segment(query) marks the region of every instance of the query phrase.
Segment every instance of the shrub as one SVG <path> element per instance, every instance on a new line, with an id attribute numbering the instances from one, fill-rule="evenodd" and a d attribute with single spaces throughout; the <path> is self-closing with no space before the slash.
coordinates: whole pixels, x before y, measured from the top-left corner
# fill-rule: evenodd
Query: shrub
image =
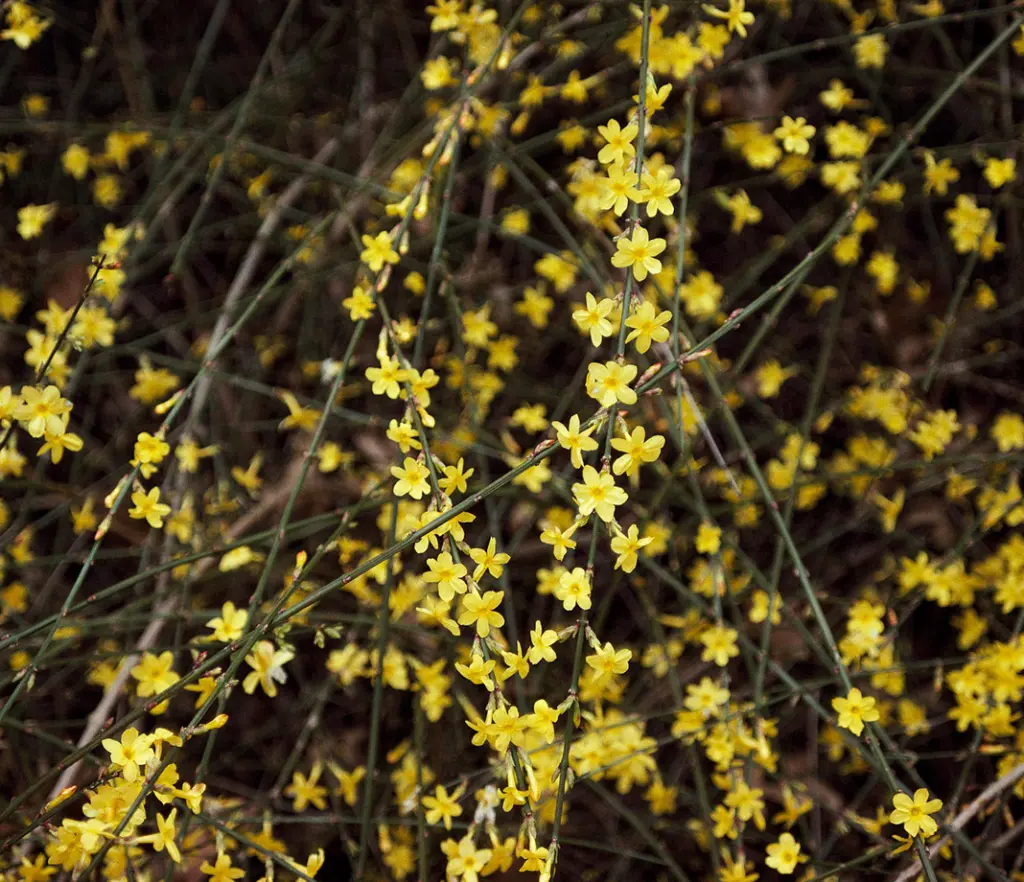
<path id="1" fill-rule="evenodd" d="M 16 101 L 3 116 L 0 309 L 6 332 L 0 410 L 4 806 L 0 807 L 4 879 L 345 878 L 663 878 L 751 882 L 760 877 L 1022 878 L 1016 819 L 1024 793 L 1024 570 L 1019 305 L 1021 225 L 1016 166 L 1024 19 L 1018 5 L 872 2 L 554 3 L 313 4 L 204 2 L 189 10 L 127 1 L 90 8 L 6 0 L 0 71 Z"/>

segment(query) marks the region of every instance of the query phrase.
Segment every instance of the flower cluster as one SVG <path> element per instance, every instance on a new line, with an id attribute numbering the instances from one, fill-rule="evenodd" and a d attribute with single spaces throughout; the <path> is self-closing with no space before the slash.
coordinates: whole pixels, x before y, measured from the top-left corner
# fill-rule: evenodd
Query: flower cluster
<path id="1" fill-rule="evenodd" d="M 437 0 L 401 15 L 328 14 L 286 3 L 269 31 L 262 12 L 242 22 L 218 2 L 181 85 L 158 90 L 147 34 L 165 20 L 158 4 L 102 10 L 95 24 L 20 0 L 5 0 L 0 37 L 19 85 L 0 158 L 8 246 L 0 261 L 0 311 L 8 353 L 0 390 L 0 658 L 7 672 L 0 716 L 8 748 L 31 752 L 35 784 L 18 771 L 0 815 L 2 880 L 195 878 L 459 880 L 586 877 L 613 841 L 618 875 L 741 882 L 789 876 L 1000 874 L 1024 794 L 1024 490 L 1024 413 L 1013 367 L 1021 354 L 1014 263 L 1020 255 L 1016 72 L 1024 55 L 1024 23 L 1014 5 L 949 12 L 941 1 L 832 0 L 811 17 L 790 0 L 557 4 Z M 266 44 L 236 97 L 222 26 L 231 46 Z M 342 116 L 324 51 L 356 86 Z M 21 72 L 56 40 L 51 78 Z"/>

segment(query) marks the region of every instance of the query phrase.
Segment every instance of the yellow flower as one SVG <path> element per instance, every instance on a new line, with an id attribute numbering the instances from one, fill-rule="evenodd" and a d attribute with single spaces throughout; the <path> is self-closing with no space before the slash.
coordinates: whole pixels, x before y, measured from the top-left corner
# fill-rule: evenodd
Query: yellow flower
<path id="1" fill-rule="evenodd" d="M 629 387 L 638 372 L 636 366 L 629 364 L 620 364 L 614 361 L 609 361 L 604 364 L 594 363 L 589 365 L 586 385 L 588 394 L 603 407 L 610 407 L 618 401 L 624 404 L 631 405 L 637 402 L 637 393 Z"/>
<path id="2" fill-rule="evenodd" d="M 231 477 L 250 494 L 249 495 L 256 498 L 264 481 L 259 474 L 263 459 L 261 452 L 253 455 L 245 470 L 238 466 L 231 467 Z"/>
<path id="3" fill-rule="evenodd" d="M 396 264 L 399 260 L 399 256 L 392 246 L 392 240 L 389 232 L 383 231 L 374 236 L 363 234 L 361 240 L 364 248 L 360 255 L 360 260 L 367 265 L 372 272 L 379 272 L 385 264 Z"/>
<path id="4" fill-rule="evenodd" d="M 456 593 L 465 594 L 467 590 L 467 584 L 464 578 L 468 571 L 463 564 L 454 562 L 450 553 L 444 551 L 435 558 L 426 560 L 429 572 L 422 576 L 424 583 L 437 583 L 440 599 L 445 603 L 451 603 Z"/>
<path id="5" fill-rule="evenodd" d="M 529 847 L 521 846 L 517 851 L 517 856 L 521 858 L 524 862 L 520 868 L 520 872 L 544 872 L 548 856 L 548 849 L 545 847 L 538 847 L 536 843 L 534 835 L 531 833 L 529 837 Z"/>
<path id="6" fill-rule="evenodd" d="M 398 359 L 384 354 L 378 354 L 379 367 L 371 367 L 366 369 L 365 374 L 366 378 L 371 381 L 373 395 L 386 395 L 391 399 L 397 399 L 401 391 L 401 386 L 408 378 L 408 372 L 400 366 Z"/>
<path id="7" fill-rule="evenodd" d="M 140 489 L 134 491 L 131 495 L 133 506 L 129 511 L 129 516 L 134 519 L 145 519 L 152 528 L 162 528 L 163 520 L 170 512 L 170 506 L 160 502 L 160 488 L 154 487 L 147 492 Z"/>
<path id="8" fill-rule="evenodd" d="M 614 567 L 626 573 L 634 572 L 638 558 L 638 552 L 653 542 L 653 536 L 640 537 L 637 524 L 631 524 L 626 533 L 618 532 L 613 535 L 610 544 L 611 549 L 617 556 Z"/>
<path id="9" fill-rule="evenodd" d="M 449 856 L 447 863 L 447 872 L 449 876 L 460 877 L 466 880 L 476 880 L 484 866 L 489 862 L 492 856 L 492 849 L 482 848 L 477 848 L 471 835 L 467 835 L 459 840 L 455 849 Z"/>
<path id="10" fill-rule="evenodd" d="M 44 434 L 44 443 L 39 449 L 38 453 L 40 457 L 49 452 L 53 462 L 58 463 L 62 460 L 64 451 L 69 450 L 76 453 L 83 448 L 83 441 L 80 436 L 63 430 L 58 434 L 52 434 L 48 432 Z M 64 420 L 65 427 L 67 418 L 65 415 Z"/>
<path id="11" fill-rule="evenodd" d="M 857 161 L 824 162 L 820 167 L 820 175 L 823 184 L 833 189 L 836 193 L 843 195 L 853 192 L 861 186 L 860 173 L 860 165 Z"/>
<path id="12" fill-rule="evenodd" d="M 724 293 L 723 287 L 715 281 L 714 277 L 709 271 L 701 270 L 692 276 L 689 281 L 680 286 L 679 293 L 688 314 L 695 319 L 705 320 L 713 316 Z"/>
<path id="13" fill-rule="evenodd" d="M 724 206 L 733 216 L 731 227 L 731 232 L 737 234 L 741 232 L 746 224 L 758 224 L 764 215 L 758 207 L 753 205 L 748 194 L 741 188 L 724 202 Z"/>
<path id="14" fill-rule="evenodd" d="M 527 286 L 524 290 L 522 300 L 514 304 L 513 308 L 516 314 L 526 317 L 532 326 L 539 330 L 545 328 L 548 323 L 548 315 L 555 304 L 553 299 L 545 294 L 542 289 Z"/>
<path id="15" fill-rule="evenodd" d="M 923 153 L 925 164 L 924 177 L 925 181 L 923 189 L 926 195 L 934 192 L 938 195 L 943 196 L 947 194 L 949 185 L 958 181 L 960 177 L 960 173 L 957 169 L 953 168 L 951 159 L 945 158 L 937 163 L 933 154 L 930 150 Z"/>
<path id="16" fill-rule="evenodd" d="M 570 612 L 577 606 L 582 610 L 589 610 L 591 606 L 591 587 L 589 578 L 584 569 L 576 566 L 571 572 L 563 571 L 555 590 L 556 597 L 562 602 L 565 609 Z"/>
<path id="17" fill-rule="evenodd" d="M 302 813 L 309 804 L 322 811 L 326 809 L 328 792 L 327 788 L 318 784 L 322 771 L 322 766 L 319 762 L 314 764 L 308 777 L 296 770 L 293 774 L 291 783 L 285 788 L 284 793 L 293 798 L 293 811 Z"/>
<path id="18" fill-rule="evenodd" d="M 136 691 L 138 696 L 144 698 L 160 694 L 165 691 L 180 679 L 173 669 L 174 654 L 169 650 L 163 652 L 158 656 L 148 652 L 143 654 L 138 664 L 133 667 L 130 671 L 131 676 L 139 682 Z M 166 707 L 166 701 L 161 704 Z"/>
<path id="19" fill-rule="evenodd" d="M 150 133 L 145 131 L 112 131 L 105 138 L 105 158 L 113 161 L 119 170 L 127 171 L 130 163 L 131 153 L 138 148 L 142 147 L 149 143 L 151 139 Z"/>
<path id="20" fill-rule="evenodd" d="M 619 268 L 631 268 L 637 281 L 643 281 L 649 273 L 658 274 L 662 269 L 662 263 L 656 258 L 666 247 L 665 240 L 660 238 L 650 239 L 647 230 L 639 224 L 634 230 L 631 237 L 624 236 L 618 240 L 616 253 L 611 258 L 612 265 Z"/>
<path id="21" fill-rule="evenodd" d="M 865 268 L 868 273 L 875 279 L 876 288 L 880 295 L 890 295 L 895 287 L 899 271 L 899 266 L 892 252 L 879 250 L 872 253 Z"/>
<path id="22" fill-rule="evenodd" d="M 563 448 L 569 450 L 572 465 L 579 470 L 583 467 L 583 453 L 598 449 L 598 443 L 591 436 L 597 426 L 592 425 L 586 429 L 580 429 L 580 417 L 574 413 L 569 420 L 568 426 L 558 421 L 553 421 L 551 425 L 556 431 L 556 439 Z"/>
<path id="23" fill-rule="evenodd" d="M 80 181 L 84 179 L 88 171 L 90 163 L 90 155 L 88 149 L 74 142 L 66 148 L 61 158 L 63 170 L 75 179 Z"/>
<path id="24" fill-rule="evenodd" d="M 669 216 L 674 213 L 674 208 L 670 198 L 681 190 L 681 181 L 674 177 L 670 168 L 661 166 L 655 173 L 644 171 L 641 179 L 643 185 L 638 194 L 638 201 L 646 202 L 646 213 L 649 218 L 653 218 L 659 213 Z"/>
<path id="25" fill-rule="evenodd" d="M 640 193 L 636 187 L 640 177 L 630 167 L 615 165 L 608 168 L 606 176 L 598 179 L 601 190 L 598 204 L 601 209 L 612 209 L 616 215 L 621 216 L 625 211 L 630 201 L 640 201 Z"/>
<path id="26" fill-rule="evenodd" d="M 724 862 L 718 873 L 718 882 L 756 882 L 760 874 L 749 872 L 745 856 L 741 856 L 735 859 L 727 852 L 723 856 Z"/>
<path id="27" fill-rule="evenodd" d="M 30 204 L 18 209 L 18 232 L 21 237 L 26 240 L 38 237 L 44 228 L 55 215 L 57 207 L 56 202 L 45 205 Z"/>
<path id="28" fill-rule="evenodd" d="M 592 293 L 587 292 L 585 296 L 586 305 L 573 311 L 572 318 L 584 333 L 589 333 L 591 342 L 595 346 L 599 346 L 604 338 L 612 335 L 612 324 L 608 317 L 615 305 L 615 301 L 609 298 L 595 299 Z"/>
<path id="29" fill-rule="evenodd" d="M 801 846 L 789 832 L 781 834 L 778 841 L 767 846 L 767 857 L 765 862 L 768 867 L 776 870 L 779 874 L 786 875 L 792 874 L 800 861 L 807 858 L 800 855 Z"/>
<path id="30" fill-rule="evenodd" d="M 210 697 L 216 689 L 218 684 L 217 678 L 213 676 L 206 676 L 193 683 L 188 684 L 184 688 L 197 694 L 194 705 L 195 710 L 206 704 Z"/>
<path id="31" fill-rule="evenodd" d="M 986 160 L 983 175 L 991 187 L 997 189 L 1014 180 L 1016 168 L 1015 160 L 1011 157 L 1001 159 L 993 157 Z"/>
<path id="32" fill-rule="evenodd" d="M 458 82 L 452 73 L 458 70 L 458 60 L 440 56 L 429 60 L 425 63 L 420 73 L 420 77 L 426 89 L 431 91 L 441 89 Z"/>
<path id="33" fill-rule="evenodd" d="M 521 643 L 517 641 L 515 652 L 503 650 L 501 652 L 502 659 L 507 667 L 499 676 L 502 681 L 506 680 L 516 675 L 523 679 L 529 675 L 530 665 L 528 658 L 528 650 L 525 654 L 522 649 Z"/>
<path id="34" fill-rule="evenodd" d="M 714 554 L 718 552 L 720 547 L 721 528 L 706 522 L 702 522 L 699 527 L 695 543 L 695 548 L 699 553 L 708 554 Z"/>
<path id="35" fill-rule="evenodd" d="M 517 236 L 522 236 L 527 234 L 530 229 L 530 215 L 525 209 L 517 208 L 505 212 L 501 221 L 501 229 L 506 233 Z"/>
<path id="36" fill-rule="evenodd" d="M 157 852 L 162 852 L 165 848 L 168 854 L 175 863 L 181 862 L 181 854 L 175 840 L 176 832 L 175 822 L 177 809 L 175 808 L 165 817 L 157 813 L 156 817 L 158 832 L 139 837 L 134 842 L 139 843 L 151 843 Z"/>
<path id="37" fill-rule="evenodd" d="M 797 368 L 783 368 L 777 359 L 771 359 L 759 367 L 755 373 L 755 377 L 759 398 L 772 398 L 778 395 L 782 384 L 797 373 Z"/>
<path id="38" fill-rule="evenodd" d="M 486 549 L 471 548 L 469 552 L 470 557 L 477 565 L 473 574 L 473 579 L 478 582 L 486 572 L 493 578 L 501 578 L 504 567 L 511 559 L 507 553 L 496 551 L 496 540 L 490 536 Z"/>
<path id="39" fill-rule="evenodd" d="M 907 833 L 912 837 L 920 835 L 927 838 L 934 834 L 938 828 L 936 821 L 929 816 L 941 810 L 943 804 L 940 799 L 929 799 L 929 791 L 925 788 L 920 788 L 915 791 L 913 798 L 904 793 L 898 793 L 893 796 L 893 803 L 894 809 L 889 816 L 890 823 L 902 825 Z"/>
<path id="40" fill-rule="evenodd" d="M 123 732 L 119 741 L 112 738 L 103 739 L 102 744 L 110 755 L 112 764 L 120 769 L 121 774 L 128 783 L 134 782 L 139 777 L 140 769 L 154 754 L 152 747 L 152 737 L 148 735 L 141 735 L 136 728 L 130 727 Z"/>
<path id="41" fill-rule="evenodd" d="M 169 371 L 163 368 L 153 368 L 146 356 L 141 356 L 140 365 L 134 376 L 135 383 L 129 390 L 129 396 L 143 404 L 153 404 L 166 396 L 178 386 L 179 378 Z"/>
<path id="42" fill-rule="evenodd" d="M 598 154 L 598 161 L 606 165 L 620 165 L 636 155 L 633 142 L 638 132 L 638 125 L 634 122 L 629 123 L 625 128 L 621 128 L 617 120 L 612 119 L 604 126 L 598 125 L 598 133 L 607 141 Z"/>
<path id="43" fill-rule="evenodd" d="M 463 611 L 458 620 L 459 625 L 470 626 L 475 624 L 478 636 L 484 638 L 488 636 L 492 627 L 499 628 L 504 624 L 504 617 L 495 611 L 505 596 L 503 591 L 488 591 L 481 595 L 473 591 L 465 594 L 462 599 Z"/>
<path id="44" fill-rule="evenodd" d="M 342 306 L 349 311 L 350 318 L 353 322 L 371 318 L 375 308 L 375 304 L 372 297 L 365 287 L 357 285 L 353 288 L 351 295 L 342 301 Z"/>
<path id="45" fill-rule="evenodd" d="M 386 434 L 389 440 L 397 444 L 401 453 L 408 453 L 412 450 L 421 450 L 422 446 L 418 438 L 416 429 L 407 420 L 400 423 L 396 420 L 392 419 Z"/>
<path id="46" fill-rule="evenodd" d="M 705 646 L 701 656 L 703 661 L 711 661 L 720 667 L 725 667 L 731 658 L 736 657 L 740 652 L 736 645 L 737 633 L 734 629 L 719 625 L 714 625 L 703 632 L 698 639 Z"/>
<path id="47" fill-rule="evenodd" d="M 573 495 L 582 516 L 587 516 L 596 512 L 599 518 L 607 523 L 613 518 L 615 506 L 624 504 L 628 498 L 626 492 L 615 485 L 614 478 L 607 472 L 598 472 L 593 466 L 585 465 L 582 472 L 583 481 L 572 485 Z"/>
<path id="48" fill-rule="evenodd" d="M 853 47 L 855 61 L 858 67 L 864 69 L 879 69 L 883 67 L 888 53 L 888 46 L 884 34 L 876 33 L 859 37 Z"/>
<path id="49" fill-rule="evenodd" d="M 832 159 L 853 158 L 861 158 L 866 155 L 872 141 L 868 134 L 850 123 L 843 120 L 826 128 L 825 139 Z"/>
<path id="50" fill-rule="evenodd" d="M 558 254 L 548 253 L 535 262 L 534 269 L 538 275 L 552 283 L 558 293 L 566 293 L 570 287 L 574 284 L 578 270 L 576 259 L 571 252 L 562 252 Z M 489 311 L 489 306 L 483 308 Z"/>
<path id="51" fill-rule="evenodd" d="M 582 104 L 586 102 L 588 98 L 588 81 L 583 79 L 578 70 L 572 70 L 569 74 L 567 80 L 560 88 L 559 92 L 561 97 L 578 104 Z"/>
<path id="52" fill-rule="evenodd" d="M 206 626 L 213 631 L 210 639 L 220 642 L 230 643 L 242 636 L 247 616 L 246 609 L 237 609 L 232 601 L 228 601 L 223 604 L 220 615 L 207 621 Z"/>
<path id="53" fill-rule="evenodd" d="M 123 190 L 119 178 L 112 174 L 105 174 L 97 177 L 93 183 L 93 197 L 96 203 L 105 209 L 112 209 L 121 201 Z"/>
<path id="54" fill-rule="evenodd" d="M 201 872 L 211 877 L 210 882 L 232 882 L 245 876 L 245 871 L 240 868 L 233 867 L 231 857 L 223 852 L 218 852 L 215 865 L 211 865 L 208 861 L 204 861 L 199 868 Z"/>
<path id="55" fill-rule="evenodd" d="M 77 535 L 83 533 L 88 532 L 96 527 L 98 523 L 98 519 L 94 512 L 95 500 L 91 497 L 87 497 L 81 507 L 72 506 L 71 511 L 73 532 Z"/>
<path id="56" fill-rule="evenodd" d="M 894 494 L 891 500 L 876 492 L 871 496 L 870 501 L 878 507 L 880 520 L 884 532 L 889 533 L 893 532 L 898 518 L 904 505 L 906 492 L 905 488 L 899 487 Z"/>
<path id="57" fill-rule="evenodd" d="M 826 108 L 835 113 L 840 113 L 846 108 L 864 104 L 864 102 L 854 99 L 852 91 L 840 79 L 832 79 L 829 88 L 819 93 L 820 101 Z"/>
<path id="58" fill-rule="evenodd" d="M 431 31 L 438 32 L 449 30 L 460 26 L 460 21 L 463 14 L 462 0 L 436 0 L 435 4 L 426 7 L 427 12 L 431 15 Z"/>
<path id="59" fill-rule="evenodd" d="M 1000 452 L 1005 453 L 1015 450 L 1024 449 L 1024 418 L 1019 414 L 1007 411 L 1001 411 L 997 416 L 989 430 L 990 436 L 996 443 Z"/>
<path id="60" fill-rule="evenodd" d="M 779 126 L 774 130 L 773 134 L 782 144 L 785 152 L 803 155 L 809 152 L 809 139 L 814 136 L 816 130 L 814 126 L 808 124 L 804 117 L 796 117 L 784 116 Z"/>
<path id="61" fill-rule="evenodd" d="M 155 436 L 147 432 L 141 432 L 137 437 L 134 447 L 134 457 L 131 465 L 147 464 L 154 466 L 160 464 L 170 450 L 169 446 L 160 435 Z M 150 476 L 143 471 L 144 478 Z"/>
<path id="62" fill-rule="evenodd" d="M 257 643 L 250 654 L 245 657 L 245 661 L 253 670 L 243 679 L 243 689 L 246 694 L 252 694 L 258 685 L 262 687 L 265 693 L 272 698 L 277 695 L 277 683 L 286 683 L 287 677 L 282 666 L 294 658 L 294 654 L 291 650 L 277 649 L 271 641 L 264 640 Z"/>
<path id="63" fill-rule="evenodd" d="M 490 659 L 485 662 L 480 654 L 474 654 L 469 665 L 464 665 L 457 662 L 454 667 L 464 678 L 477 685 L 481 685 L 490 690 L 494 689 L 494 683 L 490 675 L 494 672 L 496 664 L 495 659 Z"/>
<path id="64" fill-rule="evenodd" d="M 632 654 L 631 650 L 627 649 L 616 650 L 610 642 L 606 642 L 602 647 L 586 657 L 586 664 L 594 670 L 598 679 L 605 679 L 617 675 L 626 673 Z"/>
<path id="65" fill-rule="evenodd" d="M 437 784 L 434 796 L 428 795 L 422 796 L 422 803 L 425 811 L 425 819 L 427 824 L 436 824 L 442 822 L 446 830 L 451 830 L 452 824 L 452 819 L 461 815 L 463 811 L 458 802 L 464 788 L 460 787 L 456 791 L 449 795 L 445 787 Z"/>
<path id="66" fill-rule="evenodd" d="M 394 489 L 395 496 L 402 496 L 409 495 L 413 500 L 418 500 L 431 491 L 428 481 L 429 471 L 425 465 L 410 457 L 405 457 L 403 467 L 391 466 L 391 473 L 397 480 Z"/>
<path id="67" fill-rule="evenodd" d="M 657 313 L 654 305 L 646 300 L 626 320 L 626 326 L 632 329 L 626 338 L 626 342 L 635 342 L 635 346 L 638 353 L 646 353 L 650 348 L 653 342 L 662 343 L 669 339 L 670 331 L 664 326 L 672 319 L 672 313 L 667 310 Z"/>
<path id="68" fill-rule="evenodd" d="M 637 426 L 631 432 L 626 434 L 621 438 L 613 438 L 610 446 L 622 454 L 613 461 L 612 472 L 617 475 L 625 474 L 630 477 L 636 474 L 641 465 L 652 463 L 658 460 L 665 442 L 664 436 L 656 435 L 646 438 L 646 430 L 641 426 Z"/>
<path id="69" fill-rule="evenodd" d="M 863 696 L 860 690 L 853 687 L 845 698 L 837 697 L 832 699 L 832 707 L 839 714 L 838 727 L 847 729 L 858 737 L 863 731 L 865 722 L 878 721 L 879 713 L 875 706 L 875 698 L 868 696 Z"/>
<path id="70" fill-rule="evenodd" d="M 704 9 L 709 15 L 724 19 L 730 32 L 735 32 L 741 37 L 747 37 L 746 26 L 752 24 L 755 19 L 754 14 L 745 10 L 745 0 L 729 0 L 729 10 L 722 11 L 708 5 L 704 5 Z"/>
<path id="71" fill-rule="evenodd" d="M 357 788 L 360 782 L 365 778 L 366 770 L 364 766 L 357 767 L 350 772 L 343 769 L 334 763 L 329 761 L 327 766 L 338 782 L 336 793 L 342 797 L 347 805 L 354 806 L 357 801 Z"/>
<path id="72" fill-rule="evenodd" d="M 53 20 L 39 18 L 29 4 L 20 0 L 6 5 L 8 6 L 6 17 L 8 27 L 0 32 L 0 40 L 13 41 L 18 48 L 23 50 L 27 49 L 35 42 L 39 40 L 51 24 Z"/>
<path id="73" fill-rule="evenodd" d="M 0 318 L 8 322 L 14 322 L 24 303 L 24 296 L 16 289 L 7 285 L 0 284 Z"/>
<path id="74" fill-rule="evenodd" d="M 22 99 L 22 106 L 27 116 L 34 118 L 40 118 L 45 116 L 49 112 L 50 104 L 50 98 L 37 93 L 30 93 Z"/>
<path id="75" fill-rule="evenodd" d="M 464 469 L 464 460 L 461 456 L 455 465 L 445 465 L 443 469 L 443 476 L 438 479 L 439 488 L 450 496 L 456 493 L 465 493 L 468 488 L 467 480 L 474 474 L 475 468 Z"/>

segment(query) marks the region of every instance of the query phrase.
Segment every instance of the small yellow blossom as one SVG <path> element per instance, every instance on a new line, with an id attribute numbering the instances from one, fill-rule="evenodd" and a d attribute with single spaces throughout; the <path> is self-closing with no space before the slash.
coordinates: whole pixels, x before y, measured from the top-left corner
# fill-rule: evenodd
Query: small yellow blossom
<path id="1" fill-rule="evenodd" d="M 925 788 L 918 788 L 912 798 L 904 793 L 898 793 L 893 796 L 894 809 L 889 816 L 890 823 L 903 826 L 908 835 L 912 837 L 920 835 L 927 839 L 937 831 L 938 825 L 931 815 L 941 810 L 943 804 L 941 799 L 929 799 L 929 791 Z"/>
<path id="2" fill-rule="evenodd" d="M 163 525 L 163 519 L 171 512 L 171 507 L 164 503 L 160 502 L 160 488 L 154 487 L 147 492 L 141 489 L 133 491 L 130 498 L 134 506 L 129 509 L 129 516 L 135 519 L 144 519 L 152 527 L 160 529 Z"/>
<path id="3" fill-rule="evenodd" d="M 257 643 L 250 654 L 245 657 L 245 661 L 252 669 L 243 680 L 243 690 L 248 694 L 252 694 L 257 686 L 261 687 L 268 697 L 272 698 L 277 695 L 277 684 L 287 682 L 287 676 L 282 667 L 294 658 L 294 653 L 287 649 L 279 649 L 270 641 L 264 640 Z"/>
<path id="4" fill-rule="evenodd" d="M 76 180 L 82 181 L 88 172 L 90 164 L 90 155 L 88 150 L 80 144 L 74 143 L 67 147 L 62 156 L 61 160 L 64 171 Z"/>
<path id="5" fill-rule="evenodd" d="M 660 238 L 651 239 L 646 229 L 638 224 L 633 231 L 631 237 L 623 237 L 618 240 L 616 253 L 611 257 L 611 262 L 615 267 L 632 269 L 635 278 L 639 281 L 643 281 L 649 273 L 658 274 L 662 268 L 661 261 L 656 258 L 666 247 L 665 240 Z"/>
<path id="6" fill-rule="evenodd" d="M 879 720 L 879 713 L 875 706 L 875 698 L 868 696 L 863 696 L 860 690 L 856 688 L 852 688 L 845 698 L 837 697 L 832 699 L 832 707 L 839 714 L 838 725 L 842 728 L 847 729 L 857 736 L 861 734 L 864 728 L 864 723 Z"/>
<path id="7" fill-rule="evenodd" d="M 721 10 L 706 4 L 702 7 L 710 15 L 724 19 L 729 30 L 736 33 L 741 37 L 747 37 L 746 26 L 752 24 L 755 19 L 754 14 L 745 10 L 745 0 L 729 0 L 727 10 Z"/>
<path id="8" fill-rule="evenodd" d="M 57 206 L 55 202 L 45 205 L 30 204 L 18 209 L 18 221 L 17 230 L 22 239 L 28 240 L 38 237 L 44 228 L 56 214 Z"/>
<path id="9" fill-rule="evenodd" d="M 791 875 L 801 860 L 806 860 L 806 856 L 801 855 L 801 846 L 790 833 L 786 832 L 781 834 L 777 842 L 768 845 L 766 849 L 767 855 L 765 863 L 769 867 L 776 870 L 780 875 Z"/>
<path id="10" fill-rule="evenodd" d="M 367 265 L 372 272 L 380 272 L 385 263 L 394 264 L 399 261 L 399 253 L 393 249 L 391 235 L 384 230 L 375 236 L 365 234 L 361 236 L 364 249 L 360 255 L 360 260 Z"/>
<path id="11" fill-rule="evenodd" d="M 816 131 L 815 127 L 808 124 L 804 117 L 796 117 L 784 116 L 779 126 L 775 129 L 773 134 L 782 144 L 786 152 L 801 155 L 808 154 L 810 147 L 809 139 L 813 137 Z"/>

